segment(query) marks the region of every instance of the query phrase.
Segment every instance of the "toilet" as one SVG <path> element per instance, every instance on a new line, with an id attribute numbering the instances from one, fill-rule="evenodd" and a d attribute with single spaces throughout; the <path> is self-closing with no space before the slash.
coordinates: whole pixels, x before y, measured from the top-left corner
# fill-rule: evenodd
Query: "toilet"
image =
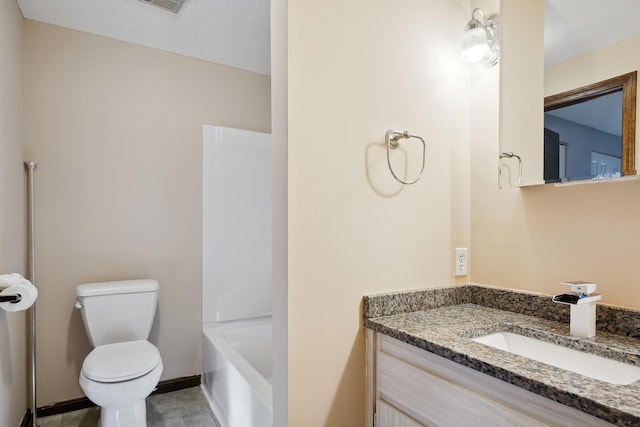
<path id="1" fill-rule="evenodd" d="M 147 340 L 152 326 L 157 304 L 158 282 L 150 279 L 81 284 L 77 289 L 77 300 L 74 306 L 81 310 L 83 320 L 88 337 L 94 348 L 84 361 L 78 382 L 86 396 L 97 405 L 101 407 L 100 427 L 146 427 L 146 398 L 154 389 L 158 383 L 163 369 L 162 359 L 157 348 Z"/>

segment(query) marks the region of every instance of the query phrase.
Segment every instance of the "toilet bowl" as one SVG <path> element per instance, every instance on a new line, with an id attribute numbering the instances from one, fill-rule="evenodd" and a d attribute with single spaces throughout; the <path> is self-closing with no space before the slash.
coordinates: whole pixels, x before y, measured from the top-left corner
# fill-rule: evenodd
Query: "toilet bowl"
<path id="1" fill-rule="evenodd" d="M 78 300 L 75 307 L 81 308 L 86 331 L 94 348 L 85 359 L 79 377 L 79 383 L 86 396 L 101 408 L 100 427 L 146 427 L 146 398 L 157 385 L 163 370 L 162 360 L 158 349 L 146 339 L 149 333 L 156 307 L 158 284 L 153 280 L 134 280 L 128 281 L 95 283 L 82 285 L 77 288 Z"/>
<path id="2" fill-rule="evenodd" d="M 148 342 L 141 340 L 136 341 L 112 344 L 97 347 L 88 355 L 83 364 L 79 381 L 81 387 L 86 396 L 97 405 L 101 407 L 101 427 L 117 426 L 122 427 L 146 427 L 146 408 L 145 399 L 157 385 L 163 369 L 163 365 L 157 348 Z"/>

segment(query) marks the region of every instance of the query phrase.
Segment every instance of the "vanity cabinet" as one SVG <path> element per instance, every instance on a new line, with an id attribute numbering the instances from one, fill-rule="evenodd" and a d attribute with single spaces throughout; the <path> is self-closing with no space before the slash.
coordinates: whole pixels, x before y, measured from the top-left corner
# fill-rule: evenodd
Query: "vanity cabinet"
<path id="1" fill-rule="evenodd" d="M 485 427 L 582 426 L 612 426 L 607 422 L 515 386 L 398 340 L 371 330 L 367 330 L 367 371 L 368 427 L 466 426 Z"/>
<path id="2" fill-rule="evenodd" d="M 414 420 L 404 413 L 381 399 L 378 399 L 376 403 L 376 427 L 424 427 L 424 425 Z"/>

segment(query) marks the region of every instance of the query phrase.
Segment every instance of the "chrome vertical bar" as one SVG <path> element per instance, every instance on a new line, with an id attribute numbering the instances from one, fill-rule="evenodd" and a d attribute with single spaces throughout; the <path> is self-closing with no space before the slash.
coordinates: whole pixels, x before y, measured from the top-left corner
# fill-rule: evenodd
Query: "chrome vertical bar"
<path id="1" fill-rule="evenodd" d="M 35 263 L 35 232 L 34 209 L 34 172 L 38 165 L 36 162 L 25 162 L 24 164 L 27 171 L 28 180 L 27 181 L 27 219 L 28 225 L 27 232 L 28 278 L 36 286 Z M 31 367 L 31 400 L 32 422 L 32 427 L 38 427 L 37 420 L 36 381 L 36 312 L 34 303 L 31 308 L 31 343 L 30 347 Z"/>

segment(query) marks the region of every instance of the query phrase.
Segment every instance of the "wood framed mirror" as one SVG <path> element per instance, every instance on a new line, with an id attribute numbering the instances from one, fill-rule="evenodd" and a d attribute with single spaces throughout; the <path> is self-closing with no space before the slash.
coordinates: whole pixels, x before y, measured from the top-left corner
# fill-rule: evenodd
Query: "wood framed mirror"
<path id="1" fill-rule="evenodd" d="M 545 97 L 544 101 L 545 121 L 545 129 L 544 178 L 546 183 L 592 179 L 605 179 L 636 174 L 635 163 L 636 107 L 637 72 L 636 71 L 561 93 Z M 559 134 L 558 129 L 563 129 L 566 138 L 573 139 L 567 143 Z M 606 120 L 602 120 L 602 124 L 596 124 L 606 116 L 611 116 Z"/>

